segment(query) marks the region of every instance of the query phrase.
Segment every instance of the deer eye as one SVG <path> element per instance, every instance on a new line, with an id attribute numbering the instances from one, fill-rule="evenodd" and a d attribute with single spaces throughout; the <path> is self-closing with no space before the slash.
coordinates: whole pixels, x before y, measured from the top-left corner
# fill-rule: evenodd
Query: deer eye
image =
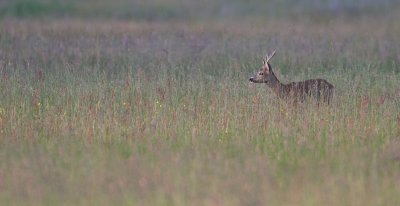
<path id="1" fill-rule="evenodd" d="M 259 75 L 264 75 L 264 73 L 262 72 L 260 72 Z"/>

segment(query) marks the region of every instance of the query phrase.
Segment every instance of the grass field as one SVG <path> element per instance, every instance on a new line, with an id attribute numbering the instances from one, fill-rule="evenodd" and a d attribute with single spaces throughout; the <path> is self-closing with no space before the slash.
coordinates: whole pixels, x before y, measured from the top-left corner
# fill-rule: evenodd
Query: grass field
<path id="1" fill-rule="evenodd" d="M 166 22 L 137 20 L 133 14 L 127 19 L 92 16 L 60 17 L 53 18 L 18 15 L 9 4 L 1 10 L 5 16 L 0 22 L 0 205 L 400 205 L 400 26 L 397 12 L 368 16 L 362 8 L 359 16 L 342 15 L 341 19 L 310 12 L 303 18 L 286 18 L 262 16 L 209 21 L 197 16 L 188 21 L 170 19 Z M 276 49 L 277 53 L 271 63 L 278 76 L 284 83 L 312 78 L 324 78 L 336 86 L 334 104 L 317 108 L 311 103 L 292 107 L 279 100 L 263 85 L 250 84 L 248 78 L 261 68 L 263 55 Z"/>

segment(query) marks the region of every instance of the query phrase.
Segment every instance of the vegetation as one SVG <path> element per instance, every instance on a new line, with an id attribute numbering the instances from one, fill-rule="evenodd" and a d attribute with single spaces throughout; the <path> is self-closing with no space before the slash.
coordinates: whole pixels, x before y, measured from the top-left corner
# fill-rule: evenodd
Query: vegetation
<path id="1" fill-rule="evenodd" d="M 372 17 L 366 16 L 335 18 L 326 17 L 322 22 L 309 15 L 301 19 L 259 17 L 209 22 L 195 16 L 191 21 L 148 22 L 142 21 L 125 21 L 118 18 L 82 18 L 77 10 L 77 18 L 46 18 L 34 19 L 7 17 L 0 22 L 0 200 L 5 205 L 265 205 L 398 205 L 400 201 L 400 101 L 400 51 L 398 14 L 391 12 Z M 277 53 L 271 63 L 282 82 L 298 81 L 310 78 L 323 77 L 337 87 L 333 105 L 316 107 L 312 102 L 294 107 L 278 100 L 265 86 L 250 84 L 248 78 L 261 68 L 263 55 L 277 48 Z"/>

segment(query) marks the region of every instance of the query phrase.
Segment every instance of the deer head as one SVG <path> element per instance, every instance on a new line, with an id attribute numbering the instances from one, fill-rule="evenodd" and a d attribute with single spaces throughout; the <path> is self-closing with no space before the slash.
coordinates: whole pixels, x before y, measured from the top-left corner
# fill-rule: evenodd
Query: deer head
<path id="1" fill-rule="evenodd" d="M 269 64 L 269 60 L 274 56 L 276 51 L 273 51 L 270 56 L 267 54 L 265 58 L 263 60 L 263 65 L 262 69 L 258 72 L 257 72 L 255 76 L 252 77 L 248 80 L 254 83 L 265 83 L 272 86 L 279 82 L 273 72 L 272 69 L 271 65 Z"/>

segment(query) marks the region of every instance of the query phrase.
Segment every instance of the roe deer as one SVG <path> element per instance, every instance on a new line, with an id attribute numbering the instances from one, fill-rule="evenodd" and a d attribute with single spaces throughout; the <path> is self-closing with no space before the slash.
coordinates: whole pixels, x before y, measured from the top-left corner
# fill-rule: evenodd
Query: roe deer
<path id="1" fill-rule="evenodd" d="M 266 55 L 265 59 L 263 59 L 263 66 L 262 70 L 258 72 L 255 76 L 250 78 L 249 80 L 254 83 L 266 83 L 274 92 L 278 97 L 295 102 L 299 101 L 303 102 L 309 98 L 313 98 L 317 103 L 324 102 L 328 104 L 331 102 L 333 96 L 334 90 L 334 86 L 327 81 L 323 79 L 313 79 L 307 80 L 300 82 L 294 82 L 287 84 L 282 84 L 278 79 L 272 70 L 269 60 L 275 55 L 275 51 L 270 55 Z"/>

